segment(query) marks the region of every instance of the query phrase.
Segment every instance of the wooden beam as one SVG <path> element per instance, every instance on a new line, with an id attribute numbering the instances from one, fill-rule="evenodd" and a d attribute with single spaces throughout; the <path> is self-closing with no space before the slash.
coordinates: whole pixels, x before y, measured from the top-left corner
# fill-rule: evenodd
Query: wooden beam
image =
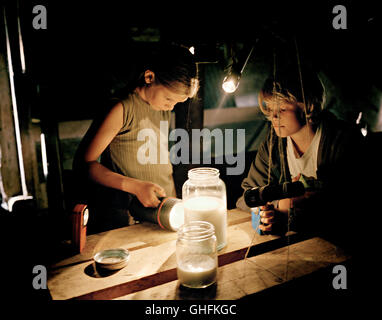
<path id="1" fill-rule="evenodd" d="M 12 104 L 9 83 L 8 67 L 6 65 L 6 60 L 2 53 L 0 53 L 0 139 L 1 161 L 0 167 L 1 171 L 0 174 L 6 196 L 9 198 L 16 195 L 21 194 L 21 185 L 19 175 L 18 158 L 16 144 L 15 131 L 13 119 Z"/>
<path id="2" fill-rule="evenodd" d="M 103 300 L 114 299 L 126 295 L 148 289 L 160 285 L 173 281 L 177 279 L 177 271 L 176 267 L 171 269 L 154 274 L 124 283 L 92 292 L 70 299 L 71 300 Z M 247 257 L 251 257 L 295 243 L 308 239 L 310 235 L 304 235 L 292 234 L 291 236 L 278 238 L 270 241 L 251 246 Z M 239 261 L 244 259 L 248 248 L 246 247 L 241 249 L 219 255 L 218 258 L 218 263 L 219 267 Z M 94 268 L 92 272 L 100 272 L 95 269 L 94 262 L 90 268 Z"/>

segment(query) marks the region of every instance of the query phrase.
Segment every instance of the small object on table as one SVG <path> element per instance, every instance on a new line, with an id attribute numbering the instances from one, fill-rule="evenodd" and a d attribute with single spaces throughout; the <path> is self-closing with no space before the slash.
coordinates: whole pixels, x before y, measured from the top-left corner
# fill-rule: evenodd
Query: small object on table
<path id="1" fill-rule="evenodd" d="M 118 248 L 116 249 L 109 249 L 101 251 L 95 254 L 93 259 L 95 260 L 96 266 L 104 269 L 111 270 L 116 270 L 124 268 L 127 265 L 130 255 L 129 251 L 125 249 Z"/>

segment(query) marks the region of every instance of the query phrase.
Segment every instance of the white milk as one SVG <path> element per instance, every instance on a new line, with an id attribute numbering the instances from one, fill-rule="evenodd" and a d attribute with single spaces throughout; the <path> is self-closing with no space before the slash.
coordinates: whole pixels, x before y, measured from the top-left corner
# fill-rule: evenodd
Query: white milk
<path id="1" fill-rule="evenodd" d="M 188 199 L 184 202 L 184 219 L 185 223 L 196 220 L 201 221 L 205 221 L 209 222 L 214 225 L 215 229 L 215 233 L 217 240 L 217 249 L 220 250 L 226 245 L 227 241 L 227 216 L 225 203 L 221 200 L 219 198 L 207 196 L 201 196 L 199 197 L 195 197 Z"/>
<path id="2" fill-rule="evenodd" d="M 178 278 L 181 284 L 188 287 L 195 288 L 203 288 L 208 286 L 216 282 L 217 274 L 217 259 L 213 259 L 212 257 L 205 255 L 188 255 L 179 265 L 178 263 L 177 272 Z"/>

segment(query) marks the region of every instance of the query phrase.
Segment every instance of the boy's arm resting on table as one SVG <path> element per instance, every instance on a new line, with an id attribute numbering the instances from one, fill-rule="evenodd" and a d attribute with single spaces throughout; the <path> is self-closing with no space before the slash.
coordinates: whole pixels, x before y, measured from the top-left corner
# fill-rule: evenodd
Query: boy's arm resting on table
<path id="1" fill-rule="evenodd" d="M 137 197 L 144 206 L 157 206 L 160 202 L 156 195 L 157 192 L 160 196 L 166 196 L 163 188 L 158 185 L 151 182 L 141 180 L 125 176 L 110 170 L 98 162 L 97 160 L 105 149 L 112 141 L 123 125 L 123 107 L 122 103 L 117 103 L 111 110 L 97 129 L 94 135 L 86 146 L 81 160 L 83 161 L 90 179 L 97 183 L 107 187 L 121 190 L 136 195 Z"/>

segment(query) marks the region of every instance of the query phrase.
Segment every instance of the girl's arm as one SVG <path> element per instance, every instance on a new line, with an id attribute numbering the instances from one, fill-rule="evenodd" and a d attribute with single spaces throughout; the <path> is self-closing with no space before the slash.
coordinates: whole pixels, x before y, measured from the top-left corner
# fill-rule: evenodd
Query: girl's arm
<path id="1" fill-rule="evenodd" d="M 164 190 L 158 185 L 150 182 L 132 178 L 113 172 L 98 162 L 97 160 L 106 148 L 118 133 L 123 124 L 123 107 L 122 103 L 119 103 L 114 106 L 100 125 L 84 151 L 83 160 L 85 162 L 90 179 L 104 186 L 120 190 L 134 194 L 144 206 L 157 206 L 160 202 L 155 193 L 157 193 L 161 196 L 165 196 Z"/>

